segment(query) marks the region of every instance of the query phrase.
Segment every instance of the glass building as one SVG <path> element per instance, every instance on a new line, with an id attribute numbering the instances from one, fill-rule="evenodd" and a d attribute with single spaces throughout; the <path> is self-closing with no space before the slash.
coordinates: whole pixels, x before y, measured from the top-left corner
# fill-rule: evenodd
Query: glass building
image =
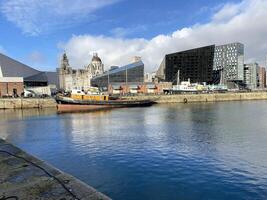
<path id="1" fill-rule="evenodd" d="M 232 44 L 228 44 L 217 46 L 215 47 L 214 64 L 213 68 L 220 78 L 220 82 L 224 84 L 225 84 L 229 81 L 243 81 L 244 79 L 244 45 L 240 43 L 230 43 Z"/>
<path id="2" fill-rule="evenodd" d="M 212 45 L 203 47 L 175 53 L 166 55 L 160 68 L 161 73 L 165 73 L 160 77 L 164 77 L 165 81 L 170 82 L 177 83 L 177 75 L 179 70 L 179 81 L 187 81 L 189 78 L 191 82 L 196 83 L 204 83 L 202 82 L 211 83 L 212 81 L 212 73 L 213 67 L 214 53 L 215 45 Z M 159 76 L 160 72 L 156 75 Z M 162 65 L 163 67 L 165 69 L 162 69 Z"/>
<path id="3" fill-rule="evenodd" d="M 112 68 L 108 71 L 101 75 L 92 78 L 91 81 L 91 85 L 95 87 L 106 88 L 107 88 L 110 83 L 143 83 L 144 81 L 144 63 L 141 61 L 139 61 L 134 63 L 118 68 Z"/>
<path id="4" fill-rule="evenodd" d="M 156 76 L 159 81 L 166 81 L 171 82 L 176 85 L 177 82 L 177 75 L 179 70 L 179 80 L 184 81 L 190 78 L 191 82 L 196 83 L 200 83 L 205 82 L 209 84 L 222 84 L 235 83 L 240 86 L 244 81 L 244 45 L 237 42 L 218 46 L 212 45 L 208 46 L 175 53 L 166 55 L 163 60 L 159 67 L 158 71 L 156 72 Z"/>

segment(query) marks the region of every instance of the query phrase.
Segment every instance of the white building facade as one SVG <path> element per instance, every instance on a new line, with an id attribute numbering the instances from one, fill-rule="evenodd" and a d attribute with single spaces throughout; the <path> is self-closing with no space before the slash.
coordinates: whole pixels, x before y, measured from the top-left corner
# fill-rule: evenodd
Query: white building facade
<path id="1" fill-rule="evenodd" d="M 243 81 L 244 79 L 244 45 L 240 43 L 230 43 L 232 44 L 228 44 L 217 46 L 215 46 L 214 61 L 214 63 L 213 70 L 218 71 L 220 71 L 221 75 L 221 84 L 225 84 L 229 81 Z"/>
<path id="2" fill-rule="evenodd" d="M 144 82 L 149 83 L 155 82 L 154 81 L 156 76 L 156 72 L 151 72 L 153 73 L 145 73 L 144 80 Z"/>
<path id="3" fill-rule="evenodd" d="M 92 77 L 99 75 L 104 73 L 104 66 L 101 60 L 96 53 L 95 55 L 94 53 L 91 63 L 87 66 L 84 67 L 84 69 L 74 69 L 69 65 L 69 61 L 67 57 L 66 53 L 64 53 L 61 60 L 60 66 L 57 70 L 58 74 L 59 82 L 60 89 L 62 89 L 66 91 L 70 91 L 74 89 L 83 90 L 88 90 L 91 86 L 91 81 Z"/>
<path id="4" fill-rule="evenodd" d="M 247 88 L 253 90 L 257 89 L 258 88 L 259 76 L 258 78 L 259 65 L 256 63 L 253 63 L 249 64 L 245 64 L 244 67 L 244 82 Z"/>

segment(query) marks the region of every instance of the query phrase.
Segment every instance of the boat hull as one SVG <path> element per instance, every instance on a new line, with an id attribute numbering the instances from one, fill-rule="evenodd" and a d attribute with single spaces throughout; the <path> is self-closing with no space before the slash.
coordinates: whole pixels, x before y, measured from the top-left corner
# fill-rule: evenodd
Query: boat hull
<path id="1" fill-rule="evenodd" d="M 99 110 L 105 110 L 113 108 L 132 107 L 139 107 L 150 106 L 156 102 L 149 100 L 132 101 L 120 100 L 98 101 L 76 100 L 70 98 L 62 97 L 57 97 L 56 100 L 58 104 L 57 107 L 59 113 L 74 112 L 96 111 Z"/>

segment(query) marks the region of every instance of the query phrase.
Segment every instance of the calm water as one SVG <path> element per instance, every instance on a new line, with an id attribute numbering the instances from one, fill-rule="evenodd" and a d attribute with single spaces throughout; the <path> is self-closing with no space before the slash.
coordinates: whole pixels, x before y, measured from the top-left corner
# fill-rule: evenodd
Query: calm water
<path id="1" fill-rule="evenodd" d="M 267 101 L 255 101 L 253 102 L 233 102 L 213 104 L 188 104 L 158 105 L 148 108 L 119 109 L 106 112 L 101 112 L 78 114 L 56 115 L 54 111 L 40 111 L 36 110 L 20 111 L 0 111 L 1 118 L 0 123 L 0 136 L 59 168 L 79 178 L 114 199 L 122 200 L 129 199 L 169 199 L 185 200 L 230 199 L 267 199 Z"/>

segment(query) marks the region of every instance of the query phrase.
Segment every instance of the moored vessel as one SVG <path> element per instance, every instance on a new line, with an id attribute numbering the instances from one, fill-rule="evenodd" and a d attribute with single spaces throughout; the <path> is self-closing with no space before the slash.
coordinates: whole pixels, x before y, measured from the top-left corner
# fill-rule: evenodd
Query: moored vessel
<path id="1" fill-rule="evenodd" d="M 92 111 L 109 109 L 113 108 L 132 107 L 137 107 L 150 106 L 155 103 L 154 101 L 150 100 L 126 100 L 118 98 L 119 99 L 110 98 L 109 95 L 95 94 L 86 94 L 82 91 L 71 91 L 73 92 L 69 96 L 65 96 L 61 95 L 56 97 L 57 105 L 58 103 L 57 108 L 59 113 L 71 112 L 75 112 Z"/>

